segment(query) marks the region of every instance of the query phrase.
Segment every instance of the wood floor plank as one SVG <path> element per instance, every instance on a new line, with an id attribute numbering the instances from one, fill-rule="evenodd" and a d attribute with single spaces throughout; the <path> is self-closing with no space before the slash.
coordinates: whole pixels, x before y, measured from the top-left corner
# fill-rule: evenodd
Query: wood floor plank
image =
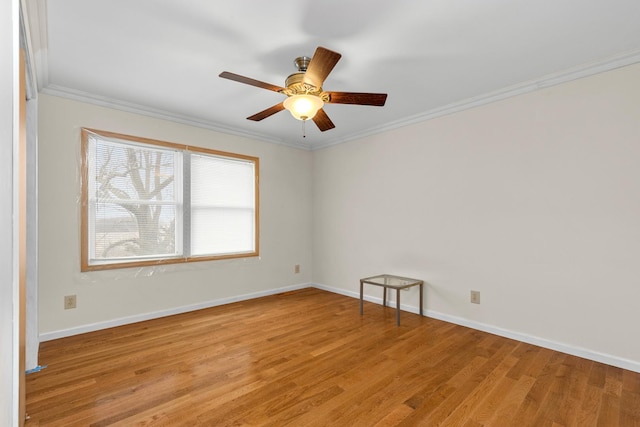
<path id="1" fill-rule="evenodd" d="M 401 326 L 395 326 L 395 309 L 365 302 L 364 316 L 359 314 L 357 299 L 310 288 L 41 343 L 40 362 L 48 368 L 27 376 L 27 426 L 211 426 L 239 425 L 266 426 L 487 426 L 640 426 L 640 374 L 410 313 L 403 312 Z"/>
<path id="2" fill-rule="evenodd" d="M 443 418 L 447 425 L 461 425 L 464 421 L 472 420 L 482 425 L 483 418 L 491 411 L 488 407 L 493 406 L 495 401 L 503 397 L 501 394 L 490 396 L 498 384 L 505 380 L 506 373 L 516 364 L 516 359 L 512 357 L 503 359 L 500 353 L 495 358 L 487 360 L 484 364 L 474 371 L 474 375 L 458 387 L 459 400 L 452 399 L 449 405 L 440 405 L 427 419 L 432 418 L 434 423 Z M 513 380 L 507 379 L 501 390 L 511 387 Z M 505 353 L 511 350 L 506 348 Z"/>
<path id="3" fill-rule="evenodd" d="M 599 414 L 600 403 L 602 398 L 602 390 L 590 384 L 587 384 L 580 407 L 578 411 L 576 425 L 585 427 L 596 426 Z"/>
<path id="4" fill-rule="evenodd" d="M 505 426 L 512 425 L 514 416 L 532 387 L 536 380 L 535 378 L 526 376 L 521 376 L 513 387 L 506 395 L 498 396 L 499 399 L 497 408 L 490 413 L 491 418 L 484 425 Z"/>

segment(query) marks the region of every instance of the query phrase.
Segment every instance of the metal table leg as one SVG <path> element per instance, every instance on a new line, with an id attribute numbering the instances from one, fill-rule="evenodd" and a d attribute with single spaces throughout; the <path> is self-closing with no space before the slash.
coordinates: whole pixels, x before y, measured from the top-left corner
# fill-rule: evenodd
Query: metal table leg
<path id="1" fill-rule="evenodd" d="M 396 321 L 398 327 L 400 324 L 400 294 L 401 290 L 400 289 L 396 289 L 396 291 L 397 297 L 396 295 L 397 302 L 397 306 Z"/>
<path id="2" fill-rule="evenodd" d="M 363 315 L 363 283 L 364 282 L 360 281 L 360 315 Z"/>

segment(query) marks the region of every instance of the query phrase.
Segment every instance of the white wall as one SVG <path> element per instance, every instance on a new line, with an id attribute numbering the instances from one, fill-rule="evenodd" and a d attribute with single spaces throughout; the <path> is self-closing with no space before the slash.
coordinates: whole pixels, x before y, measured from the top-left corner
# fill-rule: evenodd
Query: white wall
<path id="1" fill-rule="evenodd" d="M 18 0 L 0 2 L 0 426 L 18 425 L 19 415 L 18 395 L 19 391 L 18 328 L 18 294 L 17 265 L 18 255 L 16 243 L 17 237 L 17 228 L 13 218 L 15 205 L 14 196 L 17 192 L 17 186 L 14 177 L 14 163 L 17 157 L 18 124 L 17 126 L 18 100 L 18 21 L 19 13 Z"/>
<path id="2" fill-rule="evenodd" d="M 249 295 L 258 295 L 305 284 L 311 281 L 311 174 L 312 152 L 220 133 L 70 100 L 41 94 L 39 100 L 39 322 L 41 338 L 48 339 L 190 308 L 227 301 Z M 154 268 L 130 269 L 80 273 L 80 180 L 80 127 L 87 127 L 260 157 L 260 258 L 255 258 L 191 263 Z M 63 310 L 63 296 L 77 294 L 77 309 Z M 294 264 L 301 264 L 301 274 L 294 274 Z"/>
<path id="3" fill-rule="evenodd" d="M 640 65 L 634 65 L 315 152 L 313 184 L 314 228 L 313 239 L 314 283 L 355 296 L 360 278 L 384 272 L 422 278 L 427 282 L 425 301 L 429 315 L 515 337 L 640 371 L 640 342 L 637 338 L 640 310 Z M 402 301 L 416 309 L 417 291 L 413 288 Z M 469 291 L 481 291 L 481 305 L 470 304 Z M 365 288 L 369 298 L 380 298 L 380 289 Z"/>
<path id="4" fill-rule="evenodd" d="M 640 65 L 634 65 L 311 153 L 46 95 L 39 96 L 39 221 L 40 331 L 46 339 L 205 304 L 265 293 L 310 282 L 355 297 L 360 277 L 385 272 L 423 278 L 427 283 L 425 303 L 429 315 L 640 371 L 640 342 L 634 338 L 640 298 L 640 200 L 637 189 L 640 178 Z M 79 273 L 79 129 L 83 126 L 259 156 L 261 161 L 261 259 L 208 262 L 156 268 Z M 78 309 L 63 310 L 63 295 L 78 294 Z M 417 291 L 404 293 L 405 309 L 416 310 Z M 470 289 L 481 291 L 482 304 L 469 304 Z M 368 299 L 379 298 L 380 290 L 367 288 Z M 293 275 L 293 264 L 302 264 L 302 274 Z"/>

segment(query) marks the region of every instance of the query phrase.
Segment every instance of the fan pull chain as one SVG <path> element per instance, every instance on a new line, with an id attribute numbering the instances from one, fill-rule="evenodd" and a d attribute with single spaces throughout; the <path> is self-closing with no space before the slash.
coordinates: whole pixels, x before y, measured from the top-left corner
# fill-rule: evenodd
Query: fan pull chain
<path id="1" fill-rule="evenodd" d="M 302 123 L 302 128 L 303 138 L 306 138 L 306 128 L 305 126 L 306 120 L 303 120 Z"/>

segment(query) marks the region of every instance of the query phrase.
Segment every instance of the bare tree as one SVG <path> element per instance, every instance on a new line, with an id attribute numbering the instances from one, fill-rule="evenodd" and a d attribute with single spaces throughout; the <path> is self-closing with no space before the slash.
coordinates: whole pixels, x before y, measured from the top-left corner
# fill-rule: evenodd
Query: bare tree
<path id="1" fill-rule="evenodd" d="M 108 243 L 103 250 L 102 256 L 107 257 L 109 252 L 117 248 L 133 255 L 148 255 L 173 252 L 175 244 L 175 218 L 167 225 L 161 225 L 160 220 L 163 207 L 161 203 L 164 189 L 174 181 L 173 173 L 165 173 L 168 167 L 173 168 L 173 157 L 160 151 L 131 148 L 122 148 L 106 145 L 103 161 L 96 171 L 96 195 L 99 200 L 107 200 L 121 207 L 134 219 L 137 226 L 137 235 L 127 236 Z"/>

